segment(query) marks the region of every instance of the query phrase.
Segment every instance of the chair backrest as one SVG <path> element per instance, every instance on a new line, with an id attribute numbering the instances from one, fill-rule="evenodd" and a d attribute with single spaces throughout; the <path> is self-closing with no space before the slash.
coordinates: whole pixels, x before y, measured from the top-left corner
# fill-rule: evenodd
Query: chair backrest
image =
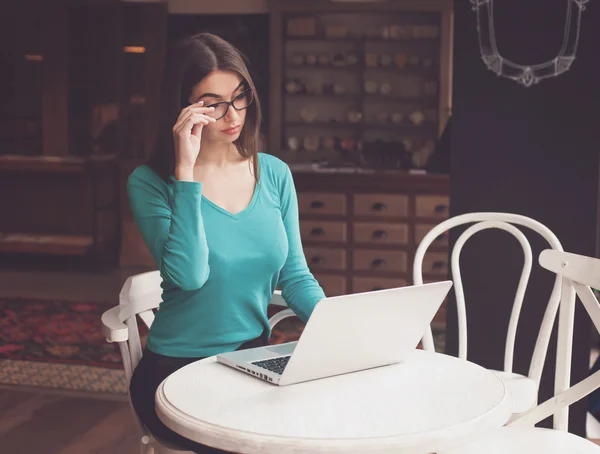
<path id="1" fill-rule="evenodd" d="M 128 383 L 133 371 L 140 361 L 142 354 L 142 348 L 136 316 L 139 316 L 146 326 L 150 328 L 154 319 L 154 314 L 153 310 L 158 308 L 162 299 L 162 279 L 158 270 L 131 276 L 126 280 L 119 294 L 120 318 L 126 325 L 128 329 L 128 336 L 126 344 L 128 360 L 129 364 L 125 364 L 125 370 Z M 125 358 L 122 348 L 121 352 L 125 363 Z"/>
<path id="2" fill-rule="evenodd" d="M 459 358 L 467 359 L 467 318 L 464 292 L 460 269 L 460 254 L 466 241 L 478 232 L 488 229 L 500 229 L 514 236 L 520 243 L 524 256 L 524 262 L 511 313 L 505 346 L 504 368 L 505 372 L 512 372 L 515 341 L 519 318 L 532 266 L 532 253 L 530 245 L 524 234 L 515 225 L 527 228 L 539 234 L 553 250 L 563 251 L 560 241 L 553 232 L 541 223 L 525 216 L 508 213 L 483 212 L 465 214 L 453 217 L 434 227 L 423 239 L 417 249 L 413 266 L 413 284 L 423 284 L 422 264 L 425 254 L 432 243 L 442 234 L 453 228 L 467 224 L 473 224 L 462 233 L 453 248 L 451 258 L 451 269 L 456 299 L 459 331 Z M 561 300 L 562 279 L 557 275 L 536 342 L 528 375 L 539 386 L 553 326 Z M 423 337 L 423 349 L 434 351 L 434 347 L 431 329 Z M 568 364 L 559 364 L 564 370 L 562 376 L 570 374 L 570 360 Z"/>
<path id="3" fill-rule="evenodd" d="M 562 286 L 564 298 L 561 307 L 558 326 L 558 340 L 557 365 L 561 360 L 570 362 L 571 352 L 573 319 L 577 294 L 596 329 L 600 334 L 600 304 L 591 288 L 600 289 L 600 259 L 587 257 L 555 250 L 545 250 L 540 254 L 539 262 L 542 267 L 555 273 L 562 279 Z M 521 426 L 532 426 L 550 416 L 554 416 L 554 429 L 568 430 L 568 406 L 584 398 L 600 387 L 600 371 L 598 371 L 573 386 L 569 386 L 568 378 L 566 383 L 555 383 L 555 393 L 554 397 L 535 407 L 514 420 L 510 425 Z M 574 304 L 569 304 L 572 297 Z"/>

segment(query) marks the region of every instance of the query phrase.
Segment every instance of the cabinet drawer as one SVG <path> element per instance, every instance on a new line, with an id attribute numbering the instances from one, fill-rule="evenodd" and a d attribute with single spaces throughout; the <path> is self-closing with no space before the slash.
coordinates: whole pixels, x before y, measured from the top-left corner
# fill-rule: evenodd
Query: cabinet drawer
<path id="1" fill-rule="evenodd" d="M 406 272 L 408 259 L 407 258 L 407 253 L 403 251 L 389 251 L 367 250 L 359 250 L 354 250 L 353 263 L 353 269 L 356 271 L 370 271 L 375 273 L 386 272 L 397 272 L 399 273 Z"/>
<path id="2" fill-rule="evenodd" d="M 360 293 L 379 290 L 400 287 L 406 286 L 407 284 L 406 280 L 404 279 L 377 278 L 365 277 L 354 277 L 352 283 L 353 281 L 353 293 Z"/>
<path id="3" fill-rule="evenodd" d="M 342 249 L 331 249 L 309 248 L 304 248 L 304 253 L 308 264 L 311 270 L 346 270 L 346 251 Z"/>
<path id="4" fill-rule="evenodd" d="M 303 241 L 312 242 L 346 242 L 347 234 L 346 222 L 324 221 L 315 221 L 301 220 L 300 225 L 301 237 Z"/>
<path id="5" fill-rule="evenodd" d="M 302 214 L 314 214 L 337 215 L 346 215 L 346 194 L 328 193 L 298 193 L 299 213 Z"/>
<path id="6" fill-rule="evenodd" d="M 416 217 L 435 218 L 444 219 L 449 216 L 449 196 L 416 196 L 415 213 Z"/>
<path id="7" fill-rule="evenodd" d="M 342 276 L 334 276 L 319 274 L 314 274 L 315 279 L 316 279 L 323 289 L 326 297 L 343 295 L 347 294 L 346 278 Z"/>
<path id="8" fill-rule="evenodd" d="M 435 225 L 423 224 L 416 224 L 415 227 L 414 241 L 416 245 L 420 244 L 423 239 L 429 231 L 435 227 Z M 450 232 L 446 231 L 436 238 L 431 244 L 431 246 L 438 246 L 449 247 L 449 233 Z"/>
<path id="9" fill-rule="evenodd" d="M 404 217 L 408 216 L 408 196 L 404 195 L 386 194 L 356 194 L 354 197 L 354 214 L 357 216 L 377 216 L 381 217 L 386 216 Z"/>
<path id="10" fill-rule="evenodd" d="M 358 222 L 353 224 L 354 242 L 357 243 L 382 244 L 408 244 L 408 225 L 404 224 L 378 223 L 364 223 Z"/>
<path id="11" fill-rule="evenodd" d="M 448 253 L 439 253 L 427 252 L 424 257 L 423 261 L 422 270 L 423 274 L 431 274 L 443 276 L 447 276 L 449 269 L 449 258 Z"/>

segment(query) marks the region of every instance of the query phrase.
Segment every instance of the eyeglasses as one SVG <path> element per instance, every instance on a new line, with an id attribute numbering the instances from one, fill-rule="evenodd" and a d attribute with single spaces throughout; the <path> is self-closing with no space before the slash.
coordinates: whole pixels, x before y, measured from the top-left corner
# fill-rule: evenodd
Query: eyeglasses
<path id="1" fill-rule="evenodd" d="M 234 110 L 240 111 L 245 109 L 252 104 L 253 100 L 253 93 L 252 89 L 247 89 L 235 97 L 230 101 L 219 102 L 207 105 L 206 107 L 213 107 L 215 111 L 205 114 L 217 120 L 223 118 L 227 113 L 230 106 L 233 106 Z"/>

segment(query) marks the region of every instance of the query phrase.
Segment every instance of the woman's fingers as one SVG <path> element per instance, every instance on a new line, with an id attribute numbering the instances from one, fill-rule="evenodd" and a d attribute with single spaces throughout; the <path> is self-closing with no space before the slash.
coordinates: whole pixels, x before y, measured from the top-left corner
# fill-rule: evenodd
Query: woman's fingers
<path id="1" fill-rule="evenodd" d="M 200 123 L 204 125 L 217 121 L 208 116 L 203 114 L 189 111 L 186 115 L 181 117 L 177 122 L 173 128 L 173 131 L 177 133 L 183 130 L 189 131 L 194 124 Z"/>
<path id="2" fill-rule="evenodd" d="M 186 119 L 178 123 L 174 128 L 174 132 L 181 135 L 189 135 L 192 129 L 196 125 L 200 125 L 205 126 L 215 121 L 214 119 L 202 114 L 191 113 Z"/>

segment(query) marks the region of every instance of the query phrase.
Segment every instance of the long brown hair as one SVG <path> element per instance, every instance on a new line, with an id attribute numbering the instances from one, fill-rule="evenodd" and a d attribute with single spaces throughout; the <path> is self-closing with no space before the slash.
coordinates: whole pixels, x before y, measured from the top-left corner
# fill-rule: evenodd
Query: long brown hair
<path id="1" fill-rule="evenodd" d="M 212 72 L 217 70 L 234 72 L 240 76 L 247 88 L 252 89 L 254 96 L 253 103 L 249 106 L 244 126 L 239 137 L 235 142 L 238 153 L 252 162 L 255 179 L 259 179 L 258 154 L 260 143 L 260 128 L 262 117 L 259 98 L 242 53 L 232 45 L 218 36 L 208 33 L 200 33 L 181 40 L 169 50 L 165 64 L 160 106 L 159 128 L 153 154 L 147 164 L 167 183 L 175 170 L 175 154 L 172 129 L 182 109 L 189 104 L 188 98 L 194 86 Z"/>

